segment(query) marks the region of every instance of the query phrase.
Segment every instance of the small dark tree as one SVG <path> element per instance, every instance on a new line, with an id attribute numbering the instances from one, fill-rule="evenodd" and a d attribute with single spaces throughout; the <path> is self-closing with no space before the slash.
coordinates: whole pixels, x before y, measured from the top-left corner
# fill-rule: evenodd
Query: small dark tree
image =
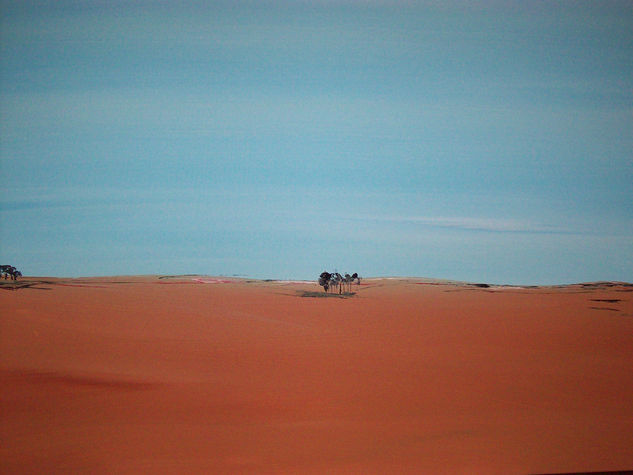
<path id="1" fill-rule="evenodd" d="M 331 279 L 331 284 L 334 288 L 334 286 L 338 286 L 339 294 L 343 293 L 342 292 L 342 284 L 343 278 L 341 274 L 337 272 L 333 273 Z"/>
<path id="2" fill-rule="evenodd" d="M 346 285 L 346 292 L 351 292 L 351 288 L 352 276 L 351 278 L 350 274 L 346 273 L 344 277 L 344 281 Z"/>
<path id="3" fill-rule="evenodd" d="M 5 281 L 10 275 L 11 280 L 17 280 L 19 276 L 20 277 L 23 274 L 14 267 L 10 265 L 1 265 L 0 268 L 0 276 L 4 275 L 4 277 Z"/>
<path id="4" fill-rule="evenodd" d="M 325 271 L 320 274 L 318 281 L 319 285 L 323 286 L 325 292 L 327 293 L 329 289 L 335 289 L 338 285 L 338 293 L 342 294 L 343 292 L 351 294 L 351 287 L 355 280 L 359 286 L 361 277 L 356 273 L 351 275 L 347 273 L 344 276 L 337 272 L 331 273 Z"/>
<path id="5" fill-rule="evenodd" d="M 327 293 L 330 284 L 331 274 L 325 271 L 320 274 L 319 281 L 318 280 L 319 285 L 323 286 L 325 292 Z"/>

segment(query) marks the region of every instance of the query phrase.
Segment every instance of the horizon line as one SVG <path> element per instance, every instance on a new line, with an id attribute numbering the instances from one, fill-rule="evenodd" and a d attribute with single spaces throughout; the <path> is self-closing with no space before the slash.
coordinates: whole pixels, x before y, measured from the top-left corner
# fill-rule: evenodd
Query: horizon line
<path id="1" fill-rule="evenodd" d="M 588 285 L 609 284 L 616 285 L 633 286 L 633 282 L 614 280 L 606 280 L 584 281 L 548 284 L 520 284 L 498 283 L 483 281 L 476 281 L 417 276 L 384 275 L 382 276 L 360 276 L 362 280 L 420 280 L 424 283 L 458 284 L 477 285 L 484 285 L 504 287 L 526 287 L 530 288 L 543 287 L 555 287 L 581 285 Z M 265 277 L 266 278 L 250 277 L 242 274 L 238 275 L 216 274 L 202 274 L 198 273 L 176 274 L 157 273 L 155 274 L 123 274 L 101 275 L 66 276 L 54 275 L 23 275 L 20 280 L 42 278 L 69 279 L 88 279 L 111 278 L 120 278 L 124 277 L 133 278 L 149 277 L 162 278 L 177 278 L 200 277 L 233 279 L 243 281 L 248 280 L 266 282 L 286 282 L 290 281 L 297 282 L 313 283 L 318 281 L 318 277 L 314 279 L 297 279 Z M 1 282 L 6 279 L 0 279 Z"/>

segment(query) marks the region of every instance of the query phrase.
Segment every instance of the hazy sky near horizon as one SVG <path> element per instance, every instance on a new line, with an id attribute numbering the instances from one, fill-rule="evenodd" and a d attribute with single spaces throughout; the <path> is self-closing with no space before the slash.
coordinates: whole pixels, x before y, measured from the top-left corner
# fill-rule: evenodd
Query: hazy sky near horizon
<path id="1" fill-rule="evenodd" d="M 371 276 L 402 275 L 517 284 L 546 284 L 601 280 L 633 280 L 633 1 L 522 2 L 308 1 L 0 1 L 0 227 L 0 259 L 31 275 L 77 276 L 127 274 L 192 273 L 311 279 L 326 269 Z"/>

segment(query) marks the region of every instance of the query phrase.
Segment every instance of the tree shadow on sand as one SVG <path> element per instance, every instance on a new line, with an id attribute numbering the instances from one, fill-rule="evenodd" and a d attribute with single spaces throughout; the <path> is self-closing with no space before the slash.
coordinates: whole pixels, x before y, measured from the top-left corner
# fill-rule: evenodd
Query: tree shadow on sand
<path id="1" fill-rule="evenodd" d="M 13 291 L 23 289 L 48 290 L 52 289 L 49 287 L 40 287 L 35 286 L 43 282 L 20 282 L 10 281 L 8 282 L 0 282 L 0 290 L 6 290 Z"/>
<path id="2" fill-rule="evenodd" d="M 300 297 L 317 298 L 335 298 L 344 299 L 352 297 L 356 295 L 356 292 L 347 292 L 339 294 L 337 293 L 329 293 L 317 291 L 296 291 Z"/>

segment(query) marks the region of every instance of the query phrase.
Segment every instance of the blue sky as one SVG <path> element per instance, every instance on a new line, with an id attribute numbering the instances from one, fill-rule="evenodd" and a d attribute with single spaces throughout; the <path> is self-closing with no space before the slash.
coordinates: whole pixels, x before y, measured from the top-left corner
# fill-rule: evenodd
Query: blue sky
<path id="1" fill-rule="evenodd" d="M 25 274 L 70 276 L 173 273 L 236 274 L 264 278 L 315 278 L 325 268 L 369 276 L 419 276 L 513 284 L 548 284 L 600 280 L 633 280 L 633 2 L 502 2 L 324 1 L 176 2 L 71 1 L 1 2 L 0 40 L 0 226 L 0 261 L 18 266 Z"/>

